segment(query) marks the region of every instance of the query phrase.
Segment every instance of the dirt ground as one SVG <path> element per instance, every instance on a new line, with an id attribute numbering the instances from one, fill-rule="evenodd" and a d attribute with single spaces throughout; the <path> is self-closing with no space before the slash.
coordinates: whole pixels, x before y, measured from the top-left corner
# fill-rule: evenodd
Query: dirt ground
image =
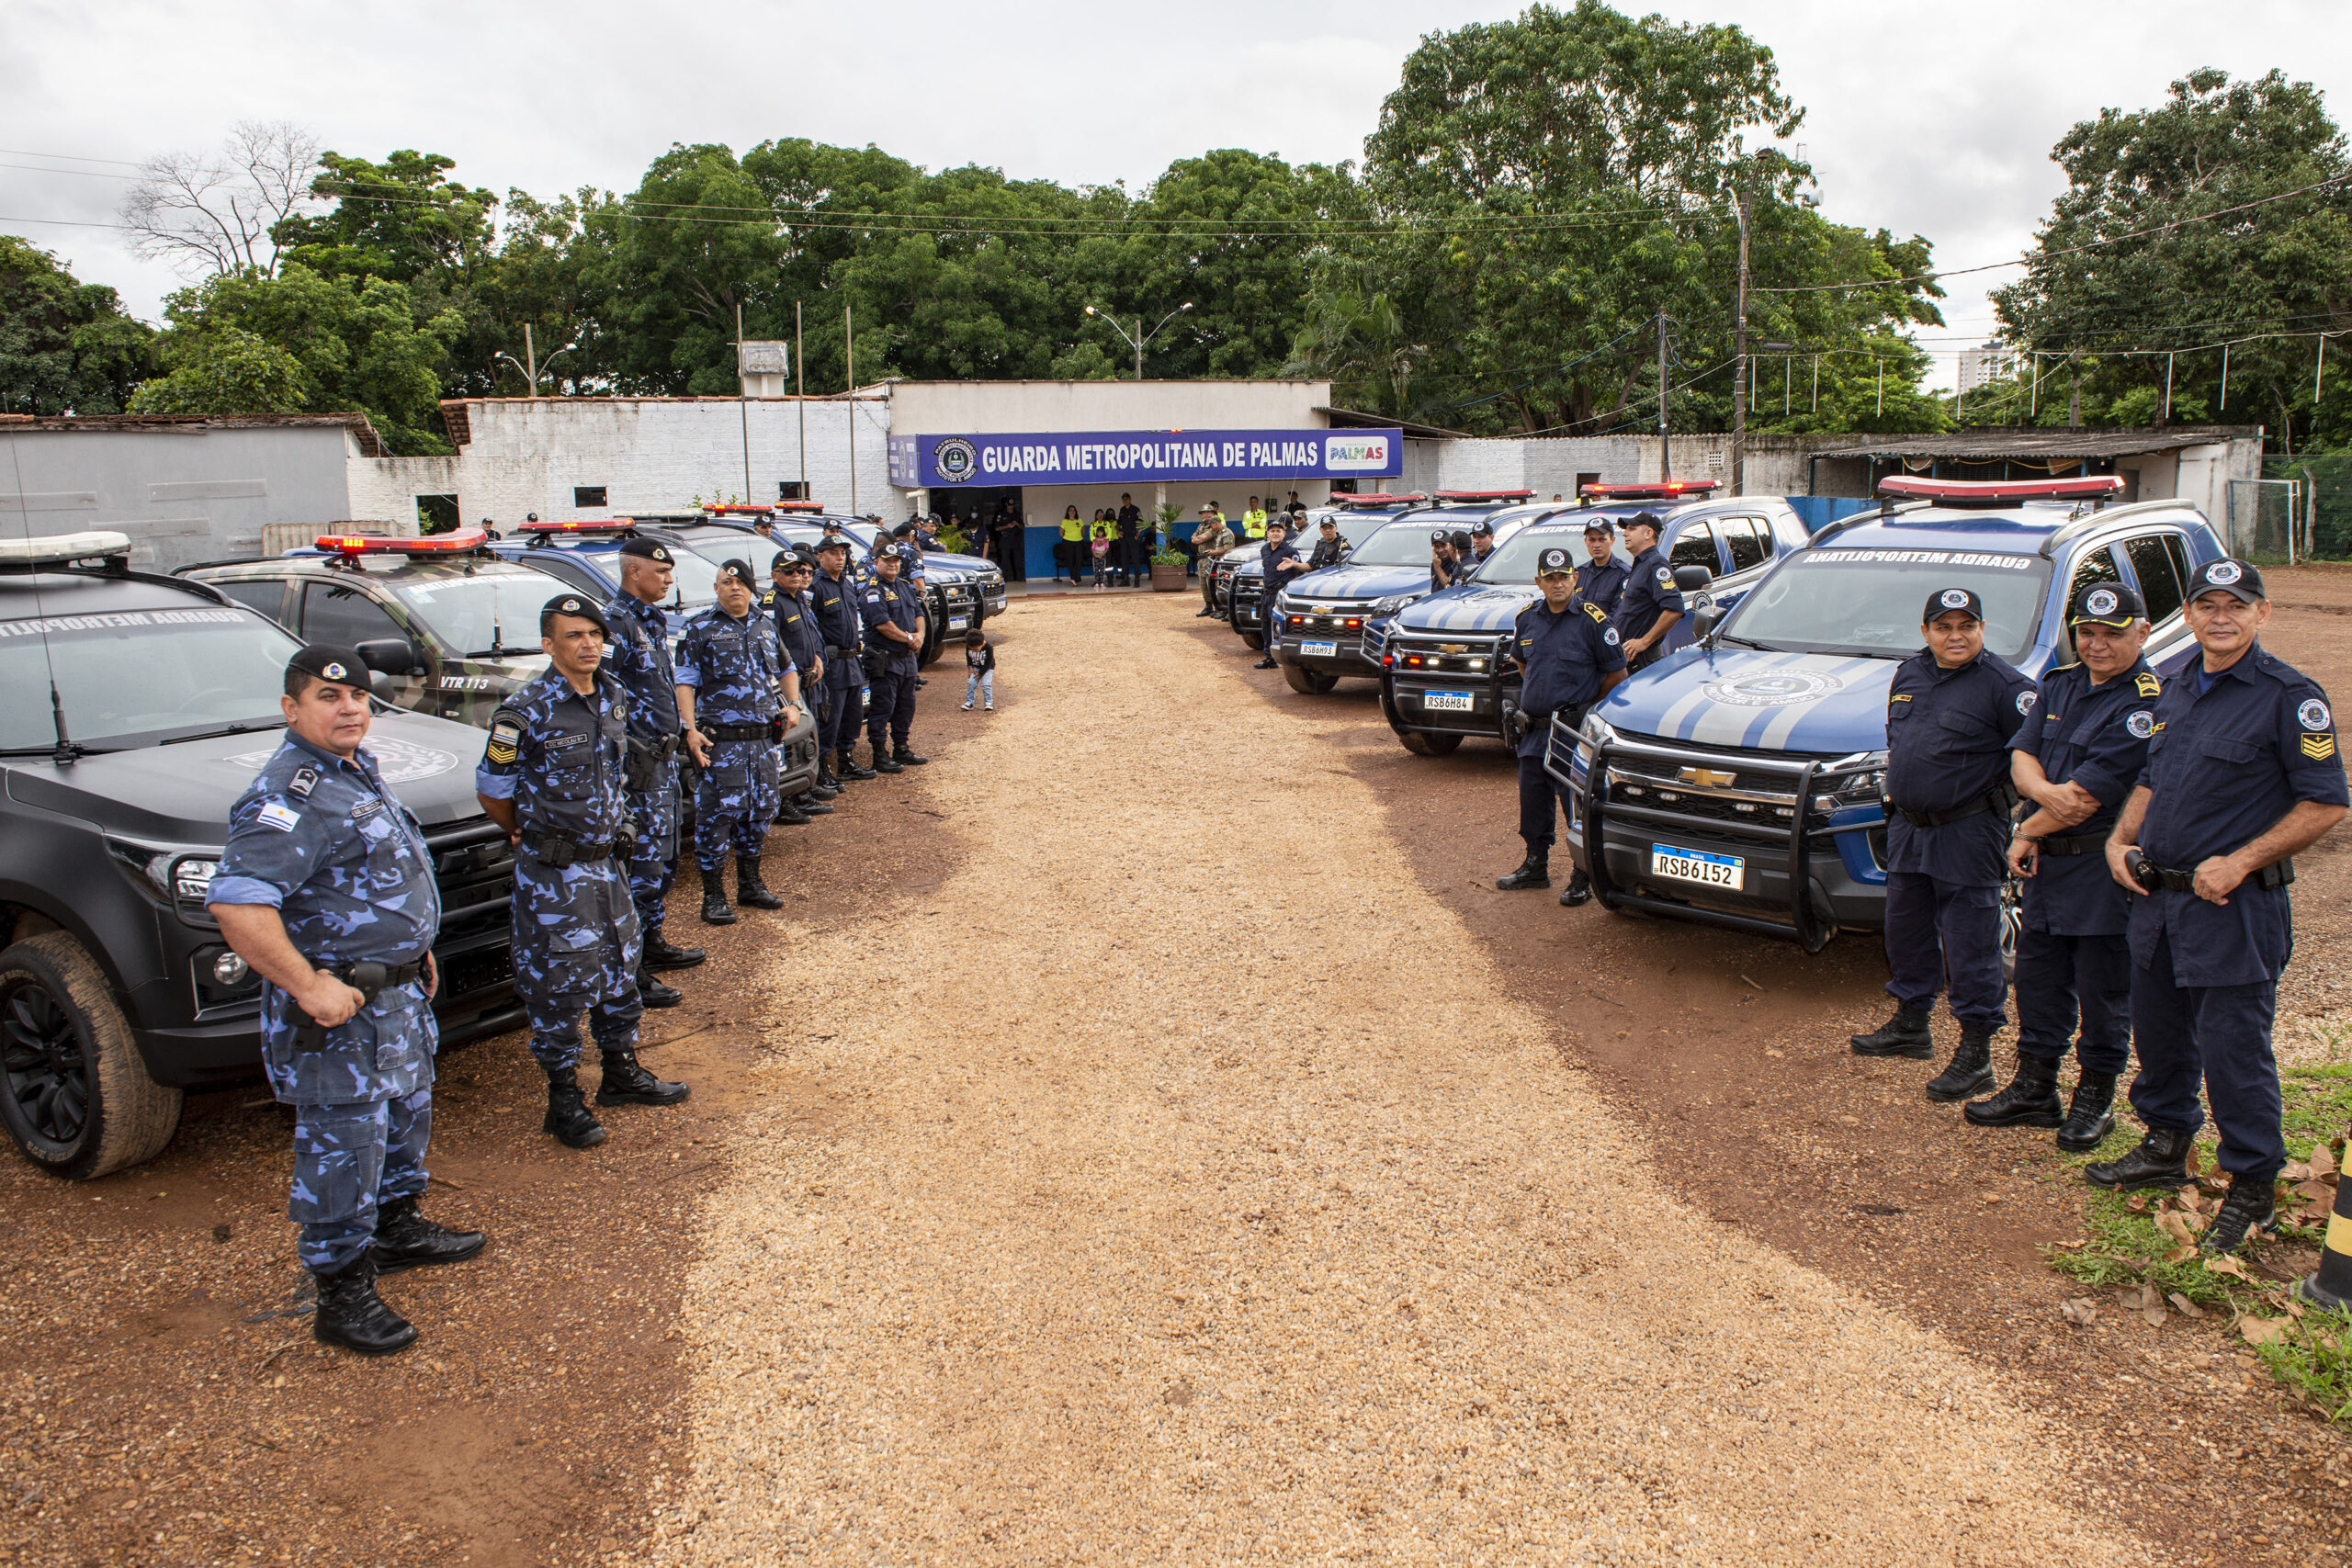
<path id="1" fill-rule="evenodd" d="M 255 1090 L 197 1098 L 172 1149 L 143 1169 L 74 1189 L 0 1162 L 0 1562 L 1285 1560 L 1329 1551 L 1373 1562 L 1712 1558 L 2336 1563 L 2350 1464 L 2336 1432 L 2277 1393 L 2211 1324 L 2066 1325 L 2039 1247 L 2075 1236 L 2077 1207 L 2044 1137 L 1974 1133 L 1917 1092 L 1930 1068 L 1851 1059 L 1842 1036 L 1883 1010 L 1878 954 L 1849 937 L 1812 960 L 1788 947 L 1493 891 L 1517 856 L 1511 767 L 1497 747 L 1417 760 L 1395 745 L 1364 683 L 1299 697 L 1172 596 L 1021 604 L 1003 621 L 999 715 L 959 715 L 947 667 L 923 694 L 924 771 L 854 788 L 836 815 L 770 840 L 788 909 L 705 934 L 683 889 L 672 931 L 712 949 L 682 1009 L 650 1017 L 648 1062 L 696 1086 L 685 1108 L 614 1111 L 604 1147 L 574 1155 L 538 1134 L 541 1089 L 516 1037 L 451 1052 L 438 1092 L 433 1212 L 492 1231 L 484 1259 L 386 1283 L 426 1338 L 389 1363 L 325 1353 L 309 1340 L 283 1209 L 288 1118 Z M 2346 863 L 2339 835 L 2304 860 L 2281 1043 L 2316 1052 L 2346 1023 Z M 2272 571 L 2272 649 L 2343 694 L 2352 574 Z"/>

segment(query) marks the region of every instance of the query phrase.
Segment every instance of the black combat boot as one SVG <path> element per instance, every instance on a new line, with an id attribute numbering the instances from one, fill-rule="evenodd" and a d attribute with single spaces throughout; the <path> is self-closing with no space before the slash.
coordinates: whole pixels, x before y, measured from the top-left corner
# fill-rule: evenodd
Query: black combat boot
<path id="1" fill-rule="evenodd" d="M 719 925 L 734 923 L 737 918 L 727 899 L 724 884 L 724 865 L 717 868 L 708 868 L 701 870 L 702 897 L 700 918 L 706 923 Z"/>
<path id="2" fill-rule="evenodd" d="M 1590 901 L 1594 895 L 1588 876 L 1582 870 L 1572 870 L 1567 885 L 1562 891 L 1558 902 L 1563 907 L 1575 908 Z"/>
<path id="3" fill-rule="evenodd" d="M 1278 661 L 1269 655 L 1255 662 L 1250 668 L 1256 670 L 1267 670 L 1278 668 Z"/>
<path id="4" fill-rule="evenodd" d="M 2151 1189 L 2176 1189 L 2188 1183 L 2187 1157 L 2195 1142 L 2192 1132 L 2149 1128 L 2139 1145 L 2119 1160 L 2091 1163 L 2083 1169 L 2086 1179 L 2092 1185 L 2109 1190 Z"/>
<path id="5" fill-rule="evenodd" d="M 892 759 L 902 766 L 920 766 L 927 764 L 929 758 L 914 753 L 904 742 L 895 745 L 892 753 Z"/>
<path id="6" fill-rule="evenodd" d="M 407 1197 L 381 1204 L 369 1258 L 379 1277 L 416 1267 L 453 1263 L 469 1259 L 482 1251 L 488 1237 L 481 1232 L 450 1230 L 423 1216 L 416 1197 Z"/>
<path id="7" fill-rule="evenodd" d="M 842 791 L 840 782 L 832 777 L 830 758 L 821 758 L 820 773 L 809 792 L 810 795 L 819 801 L 829 802 L 839 797 Z"/>
<path id="8" fill-rule="evenodd" d="M 418 1338 L 418 1331 L 379 1298 L 374 1285 L 376 1269 L 368 1255 L 364 1256 L 334 1274 L 313 1273 L 318 1296 L 313 1323 L 313 1339 L 368 1356 L 389 1355 L 404 1349 Z"/>
<path id="9" fill-rule="evenodd" d="M 1548 847 L 1529 847 L 1521 864 L 1512 872 L 1496 880 L 1498 890 L 1511 891 L 1548 888 L 1551 885 L 1548 870 Z"/>
<path id="10" fill-rule="evenodd" d="M 812 819 L 808 814 L 797 807 L 793 801 L 780 801 L 776 815 L 773 820 L 775 825 L 796 826 L 807 826 Z"/>
<path id="11" fill-rule="evenodd" d="M 660 931 L 656 930 L 645 938 L 641 957 L 642 967 L 655 971 L 682 969 L 703 964 L 707 956 L 704 950 L 680 947 L 670 943 Z"/>
<path id="12" fill-rule="evenodd" d="M 2276 1208 L 2276 1179 L 2233 1174 L 2228 1192 L 2209 1226 L 2199 1239 L 2199 1251 L 2210 1256 L 2230 1253 L 2241 1248 L 2254 1232 L 2272 1233 L 2279 1228 Z"/>
<path id="13" fill-rule="evenodd" d="M 1929 1010 L 1897 1007 L 1888 1021 L 1874 1032 L 1849 1037 L 1852 1054 L 1866 1056 L 1898 1056 L 1921 1060 L 1931 1059 L 1933 1052 Z"/>
<path id="14" fill-rule="evenodd" d="M 834 808 L 812 790 L 786 804 L 796 808 L 806 817 L 811 818 L 832 814 Z"/>
<path id="15" fill-rule="evenodd" d="M 594 1102 L 603 1107 L 625 1104 L 665 1106 L 686 1100 L 691 1089 L 686 1084 L 661 1080 L 639 1064 L 633 1048 L 600 1048 L 603 1074 Z"/>
<path id="16" fill-rule="evenodd" d="M 2018 1125 L 2048 1128 L 2059 1127 L 2064 1120 L 2056 1090 L 2057 1061 L 2019 1054 L 2015 1078 L 1994 1097 L 1964 1106 L 1964 1118 L 1973 1124 L 1990 1127 Z"/>
<path id="17" fill-rule="evenodd" d="M 1996 1080 L 1990 1066 L 1992 1031 L 1963 1026 L 1959 1044 L 1948 1067 L 1926 1086 L 1925 1093 L 1932 1100 L 1947 1101 L 1964 1100 L 1992 1089 Z"/>
<path id="18" fill-rule="evenodd" d="M 660 981 L 650 969 L 640 967 L 636 979 L 641 1007 L 651 1010 L 673 1008 L 682 1004 L 684 998 L 681 991 Z"/>
<path id="19" fill-rule="evenodd" d="M 577 1149 L 593 1147 L 605 1140 L 607 1132 L 586 1108 L 584 1094 L 578 1083 L 576 1069 L 569 1067 L 548 1071 L 548 1106 L 542 1129 L 568 1146 Z"/>
<path id="20" fill-rule="evenodd" d="M 875 771 L 856 763 L 853 750 L 845 748 L 840 751 L 837 767 L 837 779 L 845 781 L 863 782 L 872 780 L 877 776 Z"/>
<path id="21" fill-rule="evenodd" d="M 784 900 L 764 886 L 760 874 L 760 856 L 739 856 L 737 865 L 737 888 L 735 901 L 738 906 L 770 910 L 782 908 Z"/>
<path id="22" fill-rule="evenodd" d="M 2064 1122 L 2055 1138 L 2059 1147 L 2069 1152 L 2086 1152 L 2098 1147 L 2114 1127 L 2114 1118 L 2111 1112 L 2117 1076 L 2084 1071 L 2080 1074 Z"/>
<path id="23" fill-rule="evenodd" d="M 876 773 L 883 774 L 896 774 L 905 771 L 903 765 L 890 758 L 878 743 L 872 747 L 873 759 L 872 767 Z"/>

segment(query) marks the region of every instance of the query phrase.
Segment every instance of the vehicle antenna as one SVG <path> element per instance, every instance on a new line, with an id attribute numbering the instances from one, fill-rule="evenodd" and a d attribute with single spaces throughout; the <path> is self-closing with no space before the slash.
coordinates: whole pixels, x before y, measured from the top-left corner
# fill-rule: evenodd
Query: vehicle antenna
<path id="1" fill-rule="evenodd" d="M 47 670 L 56 742 L 51 761 L 59 767 L 71 765 L 82 753 L 82 749 L 70 739 L 55 675 L 53 654 L 50 643 L 37 571 L 31 574 L 37 617 L 41 626 L 41 642 Z M 26 491 L 21 468 L 21 457 L 17 442 L 13 435 L 9 444 L 17 487 L 17 496 L 27 542 L 30 543 L 29 498 Z"/>

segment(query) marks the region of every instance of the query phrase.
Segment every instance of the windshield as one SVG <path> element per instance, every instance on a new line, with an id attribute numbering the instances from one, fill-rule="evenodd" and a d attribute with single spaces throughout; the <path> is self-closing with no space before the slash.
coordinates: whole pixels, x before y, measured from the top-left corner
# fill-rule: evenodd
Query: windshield
<path id="1" fill-rule="evenodd" d="M 1589 562 L 1580 529 L 1529 529 L 1521 531 L 1497 547 L 1490 558 L 1476 571 L 1473 580 L 1480 583 L 1532 587 L 1535 581 L 1535 567 L 1540 551 L 1549 547 L 1569 550 L 1574 565 L 1581 567 Z"/>
<path id="2" fill-rule="evenodd" d="M 764 540 L 755 534 L 746 533 L 737 536 L 695 536 L 684 540 L 689 550 L 708 564 L 709 570 L 682 562 L 677 576 L 688 598 L 701 604 L 715 602 L 715 570 L 729 559 L 742 559 L 752 567 L 754 583 L 764 584 L 770 581 L 770 565 L 784 545 Z"/>
<path id="3" fill-rule="evenodd" d="M 481 569 L 469 574 L 392 582 L 388 585 L 413 619 L 430 630 L 450 652 L 470 658 L 538 651 L 537 624 L 540 608 L 548 597 L 543 574 L 522 568 Z"/>
<path id="4" fill-rule="evenodd" d="M 2051 563 L 2038 556 L 1931 550 L 1831 547 L 1797 552 L 1743 598 L 1723 627 L 1725 637 L 1778 651 L 1843 653 L 1906 657 L 1922 648 L 1920 615 L 1929 592 L 1956 587 L 1975 591 L 1985 608 L 1984 649 L 2014 663 L 2032 649 L 2042 600 L 2052 575 Z"/>
<path id="5" fill-rule="evenodd" d="M 1358 544 L 1348 559 L 1351 566 L 1427 566 L 1432 547 L 1429 536 L 1436 525 L 1426 520 L 1432 514 L 1421 512 L 1392 520 Z"/>
<path id="6" fill-rule="evenodd" d="M 50 696 L 52 670 L 69 739 L 92 750 L 149 744 L 228 729 L 283 728 L 277 704 L 287 660 L 297 645 L 289 634 L 254 613 L 191 602 L 188 607 L 0 621 L 0 750 L 47 751 L 57 740 Z"/>

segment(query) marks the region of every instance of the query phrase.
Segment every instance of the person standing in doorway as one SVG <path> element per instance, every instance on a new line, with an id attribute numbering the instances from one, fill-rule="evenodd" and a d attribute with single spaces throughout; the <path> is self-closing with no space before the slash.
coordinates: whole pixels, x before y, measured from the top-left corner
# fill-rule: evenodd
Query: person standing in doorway
<path id="1" fill-rule="evenodd" d="M 1073 587 L 1078 585 L 1081 559 L 1086 547 L 1088 529 L 1075 504 L 1069 504 L 1059 523 L 1059 540 L 1057 546 L 1057 581 L 1066 570 Z"/>
<path id="2" fill-rule="evenodd" d="M 1001 502 L 994 526 L 998 547 L 997 555 L 1000 567 L 1008 581 L 1025 582 L 1025 535 L 1022 514 L 1015 501 L 1008 498 Z"/>
<path id="3" fill-rule="evenodd" d="M 1129 493 L 1122 492 L 1116 514 L 1117 540 L 1114 549 L 1115 566 L 1125 585 L 1133 587 L 1140 563 L 1138 558 L 1143 515 Z"/>

